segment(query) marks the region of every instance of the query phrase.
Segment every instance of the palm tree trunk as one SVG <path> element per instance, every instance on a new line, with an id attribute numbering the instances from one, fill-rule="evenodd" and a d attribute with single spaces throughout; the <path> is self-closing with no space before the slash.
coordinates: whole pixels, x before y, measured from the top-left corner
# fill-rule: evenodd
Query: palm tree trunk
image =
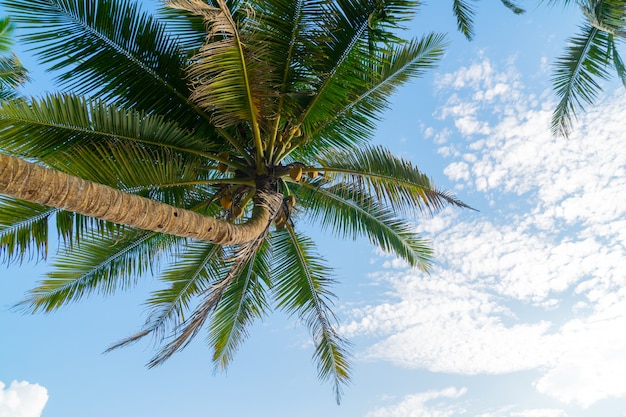
<path id="1" fill-rule="evenodd" d="M 252 216 L 246 223 L 236 225 L 139 196 L 126 193 L 108 186 L 96 183 L 37 165 L 15 157 L 0 154 L 0 193 L 32 202 L 146 230 L 203 240 L 223 245 L 244 243 L 253 240 L 267 229 L 278 211 L 282 202 L 282 195 L 266 189 L 257 189 Z"/>

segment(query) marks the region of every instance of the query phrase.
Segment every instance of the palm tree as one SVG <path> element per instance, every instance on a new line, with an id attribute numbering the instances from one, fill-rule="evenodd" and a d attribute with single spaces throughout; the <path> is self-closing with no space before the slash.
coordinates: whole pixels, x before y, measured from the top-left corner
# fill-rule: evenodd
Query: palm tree
<path id="1" fill-rule="evenodd" d="M 6 262 L 46 256 L 50 224 L 55 225 L 62 243 L 52 270 L 19 306 L 26 312 L 51 311 L 95 292 L 106 295 L 131 287 L 143 274 L 160 269 L 163 288 L 148 296 L 149 318 L 141 330 L 111 347 L 121 347 L 151 335 L 163 344 L 148 366 L 160 364 L 187 344 L 203 328 L 207 329 L 216 368 L 229 365 L 250 324 L 276 307 L 302 319 L 311 331 L 320 378 L 332 380 L 337 394 L 350 377 L 346 343 L 335 329 L 331 271 L 316 250 L 315 243 L 296 226 L 303 218 L 348 239 L 361 235 L 415 267 L 428 270 L 432 254 L 427 242 L 415 234 L 406 214 L 413 212 L 430 212 L 446 205 L 466 206 L 447 193 L 436 189 L 430 180 L 412 164 L 380 146 L 367 145 L 377 120 L 394 89 L 434 66 L 443 53 L 444 36 L 432 33 L 419 39 L 401 40 L 399 26 L 413 15 L 417 2 L 405 0 L 261 0 L 250 3 L 235 1 L 171 0 L 157 21 L 129 0 L 4 0 L 3 5 L 27 31 L 25 38 L 43 61 L 60 74 L 58 80 L 70 93 L 6 101 L 0 110 L 0 194 L 0 243 Z"/>
<path id="2" fill-rule="evenodd" d="M 576 117 L 576 112 L 586 105 L 593 105 L 602 89 L 599 81 L 610 78 L 609 66 L 613 67 L 621 81 L 626 87 L 626 68 L 618 50 L 618 42 L 626 37 L 626 2 L 622 0 L 579 0 L 577 2 L 585 18 L 585 22 L 580 26 L 579 33 L 570 38 L 564 54 L 557 60 L 554 71 L 553 82 L 555 93 L 560 100 L 553 114 L 551 127 L 553 134 L 567 137 L 572 129 L 572 124 Z M 565 5 L 571 4 L 573 0 L 560 0 Z M 555 3 L 559 0 L 552 0 L 551 3 Z"/>

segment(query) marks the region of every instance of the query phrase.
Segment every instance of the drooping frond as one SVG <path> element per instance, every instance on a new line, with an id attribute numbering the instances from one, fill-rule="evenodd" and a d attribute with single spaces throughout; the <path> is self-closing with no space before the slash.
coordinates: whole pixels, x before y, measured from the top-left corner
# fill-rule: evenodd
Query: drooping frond
<path id="1" fill-rule="evenodd" d="M 576 112 L 586 105 L 594 103 L 598 95 L 603 90 L 598 82 L 609 78 L 608 66 L 613 65 L 622 82 L 626 81 L 623 62 L 617 50 L 616 40 L 626 37 L 626 4 L 620 0 L 587 0 L 579 3 L 587 22 L 580 28 L 580 33 L 569 39 L 569 43 L 563 56 L 558 59 L 554 71 L 553 82 L 555 93 L 560 100 L 553 114 L 552 123 L 552 133 L 567 136 L 571 130 L 573 121 L 576 117 Z"/>
<path id="2" fill-rule="evenodd" d="M 169 336 L 175 336 L 175 330 L 185 319 L 185 314 L 189 309 L 193 299 L 208 289 L 212 283 L 219 281 L 223 266 L 224 249 L 219 245 L 206 242 L 191 242 L 184 247 L 183 252 L 173 256 L 173 264 L 158 278 L 169 286 L 166 288 L 154 291 L 145 304 L 150 308 L 148 318 L 141 331 L 120 341 L 107 349 L 107 352 L 136 342 L 146 336 L 151 334 L 158 342 Z"/>
<path id="3" fill-rule="evenodd" d="M 120 227 L 108 222 L 49 207 L 5 196 L 0 196 L 0 256 L 3 256 L 6 263 L 21 262 L 27 258 L 38 259 L 45 259 L 48 253 L 49 241 L 49 231 L 51 222 L 56 225 L 57 236 L 69 248 L 79 243 L 86 234 L 93 233 L 99 233 L 105 235 L 117 232 Z"/>
<path id="4" fill-rule="evenodd" d="M 158 261 L 158 255 L 170 246 L 178 238 L 140 230 L 126 229 L 106 237 L 101 234 L 95 234 L 90 238 L 84 238 L 80 245 L 75 246 L 60 254 L 53 265 L 53 269 L 39 285 L 28 293 L 28 297 L 17 305 L 23 310 L 30 312 L 44 311 L 49 312 L 95 292 L 108 296 L 119 289 L 125 289 L 134 285 L 140 275 L 156 265 Z"/>
<path id="5" fill-rule="evenodd" d="M 267 81 L 262 79 L 263 72 L 253 69 L 255 51 L 250 50 L 242 36 L 239 26 L 222 0 L 217 1 L 218 7 L 213 7 L 200 0 L 173 0 L 168 2 L 168 6 L 182 9 L 202 16 L 207 27 L 206 42 L 192 59 L 191 64 L 188 68 L 188 76 L 192 83 L 191 99 L 201 107 L 208 110 L 215 126 L 222 128 L 234 126 L 241 122 L 249 123 L 252 131 L 257 152 L 261 152 L 261 136 L 259 123 L 261 108 L 259 98 L 263 96 L 257 91 L 261 86 L 268 90 Z M 266 70 L 266 75 L 270 72 Z"/>
<path id="6" fill-rule="evenodd" d="M 474 7 L 469 3 L 473 0 L 453 0 L 453 13 L 457 21 L 457 27 L 460 32 L 469 40 L 473 39 L 474 34 L 474 30 L 473 26 L 474 22 L 475 13 Z"/>
<path id="7" fill-rule="evenodd" d="M 321 187 L 310 184 L 303 184 L 300 190 L 296 189 L 298 195 L 305 209 L 306 216 L 312 220 L 319 222 L 323 229 L 332 231 L 344 238 L 366 237 L 373 244 L 388 252 L 393 253 L 413 266 L 428 272 L 432 259 L 432 251 L 427 240 L 420 238 L 414 231 L 414 226 L 396 216 L 394 212 L 375 201 L 366 191 L 356 185 L 340 184 L 329 187 Z"/>
<path id="8" fill-rule="evenodd" d="M 180 324 L 174 332 L 174 339 L 167 344 L 153 357 L 147 366 L 152 367 L 162 364 L 176 352 L 184 349 L 203 327 L 209 317 L 213 315 L 215 311 L 222 302 L 224 295 L 230 286 L 234 284 L 237 280 L 242 279 L 242 275 L 255 259 L 263 246 L 269 230 L 270 224 L 274 220 L 276 207 L 269 208 L 273 212 L 260 233 L 254 238 L 245 243 L 235 246 L 226 266 L 222 272 L 221 277 L 217 282 L 213 283 L 200 294 L 201 300 L 189 318 Z M 219 349 L 227 349 L 231 351 L 219 351 L 223 354 L 232 354 L 232 350 L 236 345 L 235 340 L 231 341 L 229 346 L 219 346 L 221 341 L 217 340 Z M 224 356 L 219 362 L 226 361 L 229 359 Z M 218 351 L 215 351 L 215 359 L 218 360 Z"/>
<path id="9" fill-rule="evenodd" d="M 347 345 L 334 328 L 336 320 L 332 310 L 332 294 L 329 288 L 333 281 L 328 267 L 314 250 L 314 243 L 308 238 L 298 234 L 289 226 L 283 231 L 272 236 L 272 246 L 274 254 L 273 268 L 274 292 L 279 307 L 289 313 L 298 315 L 308 327 L 315 345 L 314 359 L 317 363 L 320 379 L 330 379 L 334 384 L 337 401 L 339 402 L 343 384 L 347 383 L 350 371 L 347 359 Z"/>
<path id="10" fill-rule="evenodd" d="M 514 2 L 510 0 L 501 0 L 504 6 L 511 10 L 513 13 L 517 14 L 521 14 L 525 13 L 525 9 L 524 9 L 519 6 Z"/>
<path id="11" fill-rule="evenodd" d="M 8 264 L 13 260 L 20 261 L 29 256 L 37 259 L 46 258 L 48 250 L 48 224 L 49 218 L 56 210 L 46 206 L 15 199 L 0 195 L 0 254 Z"/>
<path id="12" fill-rule="evenodd" d="M 623 60 L 620 55 L 616 44 L 616 40 L 614 35 L 609 35 L 609 41 L 610 53 L 612 57 L 613 63 L 618 77 L 624 86 L 626 87 L 626 67 Z"/>
<path id="13" fill-rule="evenodd" d="M 476 15 L 476 11 L 474 7 L 471 3 L 477 0 L 453 0 L 453 13 L 457 22 L 457 28 L 468 40 L 472 40 L 474 33 L 474 19 Z M 514 2 L 510 0 L 501 0 L 502 4 L 514 13 L 517 14 L 521 14 L 526 13 L 524 9 L 520 7 Z"/>
<path id="14" fill-rule="evenodd" d="M 557 60 L 554 71 L 553 82 L 555 93 L 560 100 L 553 113 L 551 125 L 552 133 L 556 135 L 568 136 L 572 128 L 572 123 L 576 116 L 576 112 L 587 104 L 592 104 L 602 89 L 597 79 L 607 79 L 609 75 L 607 68 L 610 58 L 607 54 L 608 50 L 608 34 L 590 25 L 584 25 L 579 34 L 570 39 L 569 44 L 564 55 Z"/>
<path id="15" fill-rule="evenodd" d="M 270 255 L 267 241 L 263 243 L 243 268 L 238 278 L 231 283 L 223 293 L 222 298 L 213 315 L 209 331 L 208 343 L 213 349 L 213 360 L 217 368 L 226 369 L 232 360 L 238 347 L 248 337 L 248 328 L 254 319 L 263 317 L 269 310 L 270 306 L 267 297 L 267 290 L 270 285 Z"/>

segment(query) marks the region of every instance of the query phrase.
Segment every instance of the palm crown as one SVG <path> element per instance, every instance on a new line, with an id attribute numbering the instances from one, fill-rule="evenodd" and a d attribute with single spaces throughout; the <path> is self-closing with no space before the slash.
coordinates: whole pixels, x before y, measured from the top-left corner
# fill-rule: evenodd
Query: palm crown
<path id="1" fill-rule="evenodd" d="M 140 229 L 85 209 L 74 212 L 12 197 L 0 198 L 0 242 L 7 261 L 46 255 L 49 220 L 54 219 L 63 244 L 51 271 L 20 305 L 26 311 L 50 311 L 96 291 L 105 295 L 132 286 L 141 275 L 166 262 L 159 277 L 165 286 L 148 297 L 149 317 L 141 331 L 116 344 L 113 349 L 152 335 L 164 343 L 149 365 L 157 365 L 185 346 L 202 327 L 207 328 L 216 367 L 226 367 L 246 334 L 247 325 L 275 307 L 302 318 L 312 333 L 320 378 L 333 380 L 337 394 L 350 375 L 345 342 L 335 330 L 332 309 L 332 274 L 311 240 L 295 225 L 304 217 L 345 238 L 362 236 L 414 266 L 427 270 L 431 259 L 430 247 L 401 216 L 415 210 L 428 212 L 449 204 L 465 205 L 436 187 L 416 167 L 380 146 L 367 146 L 377 119 L 395 88 L 433 66 L 443 53 L 444 37 L 434 33 L 412 41 L 399 38 L 399 26 L 412 15 L 417 2 L 404 0 L 318 1 L 267 0 L 253 2 L 184 0 L 169 1 L 158 21 L 127 0 L 10 0 L 3 4 L 28 31 L 27 39 L 43 62 L 60 72 L 59 80 L 71 93 L 4 102 L 0 111 L 0 151 L 65 173 L 205 216 L 244 232 L 236 239 L 188 239 L 194 234 L 159 233 L 162 221 L 145 208 Z"/>

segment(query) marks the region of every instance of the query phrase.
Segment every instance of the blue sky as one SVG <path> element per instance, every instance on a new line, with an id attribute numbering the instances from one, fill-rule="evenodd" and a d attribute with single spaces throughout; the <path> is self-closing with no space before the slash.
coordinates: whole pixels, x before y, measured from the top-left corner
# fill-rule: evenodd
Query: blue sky
<path id="1" fill-rule="evenodd" d="M 376 139 L 426 171 L 440 187 L 452 190 L 459 198 L 480 211 L 447 209 L 433 217 L 415 217 L 415 229 L 432 239 L 438 261 L 430 276 L 411 269 L 363 241 L 347 242 L 309 228 L 322 253 L 336 269 L 340 331 L 353 342 L 354 376 L 338 407 L 329 385 L 318 382 L 307 331 L 294 319 L 277 313 L 256 325 L 227 373 L 214 373 L 202 336 L 163 366 L 150 370 L 144 367 L 153 352 L 152 344 L 140 344 L 104 355 L 103 351 L 111 344 L 137 330 L 146 318 L 141 302 L 156 284 L 148 279 L 140 282 L 134 290 L 105 299 L 95 296 L 50 315 L 23 316 L 9 309 L 47 271 L 44 263 L 2 269 L 0 289 L 0 417 L 208 416 L 215 415 L 247 416 L 478 417 L 625 417 L 626 403 L 626 335 L 626 141 L 623 122 L 626 94 L 617 84 L 608 84 L 600 102 L 581 117 L 570 140 L 551 137 L 548 126 L 554 101 L 550 88 L 550 65 L 563 49 L 566 37 L 576 31 L 578 11 L 530 5 L 524 16 L 514 16 L 496 0 L 479 2 L 475 41 L 469 43 L 455 33 L 450 0 L 425 5 L 410 29 L 416 36 L 429 30 L 450 32 L 451 45 L 439 68 L 399 90 L 379 128 Z M 52 88 L 37 69 L 26 92 L 36 94 Z M 21 56 L 32 70 L 36 66 L 23 51 Z"/>

